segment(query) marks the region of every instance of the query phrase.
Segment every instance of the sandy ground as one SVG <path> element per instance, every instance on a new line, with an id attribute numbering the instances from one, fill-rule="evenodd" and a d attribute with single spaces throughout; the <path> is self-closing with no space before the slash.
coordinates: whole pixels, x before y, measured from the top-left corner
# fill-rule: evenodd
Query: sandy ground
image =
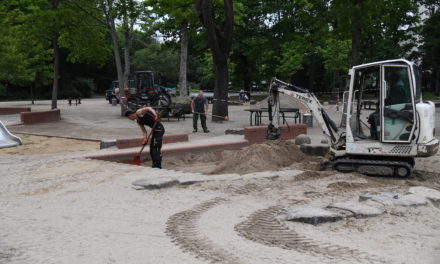
<path id="1" fill-rule="evenodd" d="M 424 186 L 440 190 L 440 155 L 417 161 L 415 175 L 405 179 L 384 178 L 315 170 L 316 160 L 296 152 L 291 143 L 284 145 L 257 145 L 234 152 L 214 152 L 202 157 L 184 156 L 166 160 L 166 169 L 160 170 L 139 166 L 83 159 L 91 153 L 108 153 L 113 150 L 97 150 L 99 143 L 49 137 L 20 135 L 26 144 L 20 147 L 0 150 L 0 263 L 409 263 L 440 263 L 440 209 L 432 205 L 394 208 L 382 216 L 362 219 L 348 218 L 339 222 L 323 224 L 316 226 L 291 222 L 278 222 L 274 216 L 283 207 L 294 205 L 306 205 L 323 206 L 334 201 L 355 199 L 359 194 L 389 192 L 405 194 L 410 186 Z M 84 114 L 83 120 L 68 112 L 61 127 L 55 123 L 35 126 L 8 127 L 16 132 L 62 135 L 70 135 L 71 129 L 81 127 L 81 137 L 87 138 L 112 137 L 109 128 L 113 122 L 117 129 L 113 137 L 119 137 L 125 123 L 117 118 L 110 120 L 101 120 L 100 126 L 92 127 Z M 160 176 L 185 177 L 192 174 L 206 181 L 159 190 L 135 190 L 131 183 L 135 180 Z M 244 126 L 248 120 L 246 115 L 240 120 L 240 112 L 233 112 L 236 122 L 220 125 L 210 123 L 211 135 L 201 134 L 191 135 L 192 140 L 219 135 L 226 126 L 235 127 Z M 191 119 L 184 123 L 172 122 L 166 124 L 167 131 L 191 128 Z M 228 180 L 228 176 L 217 178 L 222 173 L 245 174 L 239 178 Z M 247 175 L 264 170 L 269 177 L 252 178 Z M 211 163 L 205 171 L 206 175 L 200 175 L 201 165 Z M 108 105 L 102 105 L 102 112 L 109 110 L 118 113 Z M 96 114 L 101 113 L 101 109 L 93 104 Z M 317 131 L 311 130 L 311 135 L 319 135 Z M 14 123 L 14 117 L 9 116 L 9 122 Z M 222 162 L 212 162 L 222 156 Z M 136 135 L 137 131 L 130 131 L 131 135 Z"/>
<path id="2" fill-rule="evenodd" d="M 23 140 L 23 144 L 13 148 L 0 148 L 0 155 L 27 155 L 44 154 L 48 154 L 66 152 L 88 151 L 95 150 L 99 150 L 100 146 L 100 142 L 95 142 L 82 140 L 70 139 L 56 137 L 38 136 L 22 134 L 14 134 Z"/>

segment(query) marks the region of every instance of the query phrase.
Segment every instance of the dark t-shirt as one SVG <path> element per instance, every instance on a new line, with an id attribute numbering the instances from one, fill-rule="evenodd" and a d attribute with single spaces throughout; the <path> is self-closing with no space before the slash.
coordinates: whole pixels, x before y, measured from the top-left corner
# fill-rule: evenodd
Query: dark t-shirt
<path id="1" fill-rule="evenodd" d="M 146 112 L 143 116 L 138 118 L 137 120 L 138 124 L 143 125 L 145 125 L 151 128 L 152 127 L 153 127 L 155 120 L 154 115 L 150 112 Z"/>
<path id="2" fill-rule="evenodd" d="M 205 105 L 208 101 L 206 97 L 198 98 L 200 97 L 195 97 L 193 101 L 194 101 L 194 111 L 197 112 L 201 113 L 205 113 Z"/>

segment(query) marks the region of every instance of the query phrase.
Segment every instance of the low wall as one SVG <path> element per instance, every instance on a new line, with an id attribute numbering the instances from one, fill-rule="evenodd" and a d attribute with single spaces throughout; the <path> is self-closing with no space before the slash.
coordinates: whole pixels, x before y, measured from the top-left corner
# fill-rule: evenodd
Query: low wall
<path id="1" fill-rule="evenodd" d="M 128 148 L 137 147 L 142 145 L 143 137 L 139 137 L 137 138 L 117 139 L 116 141 L 116 145 L 119 149 L 123 149 Z M 167 134 L 163 136 L 163 144 L 166 144 L 180 142 L 184 142 L 188 141 L 188 134 Z"/>
<path id="2" fill-rule="evenodd" d="M 267 131 L 268 126 L 251 126 L 249 127 L 245 127 L 244 132 L 245 139 L 252 143 L 260 143 L 266 141 Z M 307 126 L 304 124 L 294 124 L 289 126 L 285 125 L 280 125 L 281 133 L 280 140 L 286 140 L 293 139 L 297 136 L 301 134 L 307 134 Z"/>
<path id="3" fill-rule="evenodd" d="M 17 114 L 23 112 L 31 112 L 31 108 L 29 107 L 0 107 L 0 115 L 4 115 Z"/>
<path id="4" fill-rule="evenodd" d="M 198 146 L 190 146 L 171 148 L 162 148 L 162 156 L 166 157 L 176 155 L 182 155 L 188 153 L 200 153 L 217 150 L 237 150 L 249 145 L 249 141 L 244 140 L 236 142 L 228 143 L 213 144 Z M 127 163 L 132 163 L 133 157 L 139 152 L 135 152 L 123 153 L 115 153 L 102 155 L 90 156 L 84 158 L 116 162 Z M 142 152 L 141 157 L 142 162 L 151 160 L 148 148 Z"/>
<path id="5" fill-rule="evenodd" d="M 183 155 L 186 153 L 201 153 L 219 150 L 237 150 L 255 143 L 259 143 L 264 142 L 267 134 L 267 126 L 245 127 L 245 139 L 241 140 L 241 141 L 202 145 L 196 146 L 172 147 L 169 148 L 165 147 L 161 150 L 164 157 L 176 155 Z M 132 163 L 132 160 L 138 152 L 130 152 L 128 153 L 115 153 L 102 155 L 88 156 L 84 158 L 103 160 L 106 161 L 126 163 Z M 281 126 L 281 130 L 282 130 L 280 139 L 284 140 L 293 139 L 300 134 L 307 134 L 307 127 L 303 124 L 297 124 L 293 125 L 285 125 Z M 142 162 L 150 160 L 149 150 L 145 149 L 141 155 L 141 160 Z"/>
<path id="6" fill-rule="evenodd" d="M 60 120 L 60 109 L 54 109 L 52 110 L 47 111 L 29 112 L 23 112 L 19 115 L 21 115 L 21 122 L 24 124 L 31 124 L 49 122 L 56 121 Z"/>

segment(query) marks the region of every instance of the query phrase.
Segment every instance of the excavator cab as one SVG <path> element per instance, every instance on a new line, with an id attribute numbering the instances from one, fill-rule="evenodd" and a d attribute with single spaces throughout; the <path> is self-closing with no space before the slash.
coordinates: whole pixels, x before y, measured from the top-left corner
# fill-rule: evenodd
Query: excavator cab
<path id="1" fill-rule="evenodd" d="M 348 109 L 349 117 L 347 121 L 347 143 L 350 144 L 356 142 L 374 140 L 384 143 L 393 143 L 408 144 L 415 141 L 418 129 L 417 122 L 423 122 L 429 125 L 429 120 L 418 119 L 416 115 L 418 105 L 421 104 L 420 107 L 428 107 L 429 103 L 421 101 L 420 85 L 417 67 L 408 61 L 402 60 L 395 60 L 355 66 L 350 72 L 352 78 L 350 88 Z M 416 148 L 412 150 L 414 154 L 417 152 Z"/>
<path id="2" fill-rule="evenodd" d="M 336 163 L 336 167 L 342 164 L 341 169 L 350 165 L 353 169 L 353 164 L 357 162 L 356 170 L 362 173 L 371 174 L 405 176 L 409 175 L 414 165 L 414 157 L 432 156 L 437 152 L 439 141 L 434 137 L 435 127 L 435 108 L 434 103 L 422 100 L 419 73 L 417 66 L 407 60 L 399 59 L 359 65 L 354 67 L 350 70 L 351 80 L 348 100 L 346 132 L 346 150 L 343 154 L 345 161 Z M 371 99 L 375 109 L 365 107 Z M 347 157 L 351 159 L 349 163 Z"/>

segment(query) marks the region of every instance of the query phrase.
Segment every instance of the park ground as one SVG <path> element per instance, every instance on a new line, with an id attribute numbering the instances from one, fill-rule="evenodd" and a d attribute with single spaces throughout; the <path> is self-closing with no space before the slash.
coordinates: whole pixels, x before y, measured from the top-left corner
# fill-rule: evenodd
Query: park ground
<path id="1" fill-rule="evenodd" d="M 139 137 L 141 132 L 134 123 L 120 116 L 120 106 L 112 106 L 102 98 L 83 99 L 81 104 L 71 106 L 60 100 L 61 120 L 57 122 L 21 126 L 19 115 L 0 116 L 11 132 L 23 139 L 24 145 L 0 150 L 0 263 L 412 263 L 440 263 L 440 209 L 432 204 L 415 207 L 396 207 L 377 217 L 365 218 L 346 218 L 340 221 L 315 225 L 293 222 L 280 222 L 273 216 L 283 208 L 296 205 L 323 207 L 331 202 L 354 199 L 362 194 L 376 194 L 387 192 L 403 195 L 412 187 L 419 186 L 440 190 L 440 155 L 417 160 L 414 175 L 405 179 L 370 177 L 352 173 L 344 174 L 330 170 L 320 171 L 316 169 L 319 159 L 305 156 L 298 152 L 286 152 L 285 146 L 293 142 L 254 145 L 236 152 L 212 152 L 204 154 L 205 160 L 191 155 L 164 160 L 164 169 L 160 170 L 142 166 L 86 159 L 86 156 L 120 152 L 114 147 L 100 150 L 99 140 Z M 164 120 L 166 134 L 189 133 L 189 144 L 229 142 L 242 139 L 242 135 L 225 135 L 225 130 L 241 128 L 249 124 L 248 104 L 229 107 L 230 121 L 219 123 L 208 122 L 209 133 L 192 133 L 192 118 Z M 153 190 L 137 190 L 131 183 L 136 180 L 157 177 L 170 177 L 193 184 L 180 184 L 169 188 Z M 33 106 L 28 102 L 1 102 L 0 106 L 29 106 L 35 111 L 50 109 L 50 101 L 37 101 Z M 212 156 L 224 161 L 221 165 L 228 173 L 213 173 L 202 166 L 213 161 Z M 315 126 L 307 130 L 313 142 L 320 142 L 323 137 L 319 129 Z M 327 110 L 338 125 L 342 116 L 334 105 L 327 105 Z M 437 132 L 440 127 L 437 107 Z"/>

